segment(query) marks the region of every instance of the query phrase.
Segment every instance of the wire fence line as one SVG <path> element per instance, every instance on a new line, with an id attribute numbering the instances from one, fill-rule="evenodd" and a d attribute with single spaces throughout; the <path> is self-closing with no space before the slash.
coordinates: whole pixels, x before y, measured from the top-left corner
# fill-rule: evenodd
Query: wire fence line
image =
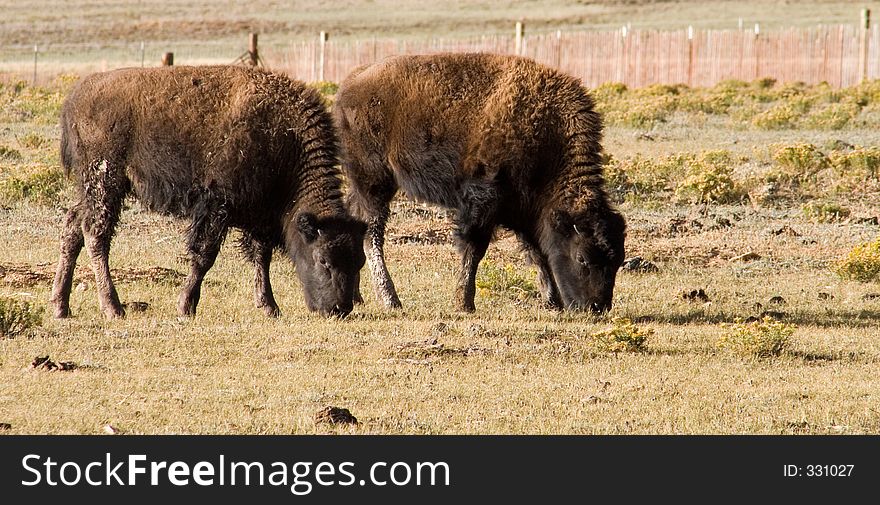
<path id="1" fill-rule="evenodd" d="M 354 68 L 397 54 L 428 54 L 444 52 L 484 52 L 524 55 L 578 77 L 589 87 L 606 82 L 620 82 L 634 88 L 654 84 L 686 84 L 692 86 L 709 86 L 726 79 L 750 80 L 767 77 L 783 82 L 800 81 L 812 84 L 824 81 L 836 88 L 854 85 L 864 79 L 880 78 L 880 25 L 865 25 L 837 25 L 782 29 L 763 32 L 756 28 L 723 30 L 701 29 L 666 30 L 626 29 L 598 31 L 550 32 L 523 35 L 518 44 L 515 33 L 462 38 L 334 40 L 324 35 L 313 40 L 260 46 L 260 60 L 268 67 L 306 81 L 340 81 Z M 0 47 L 0 79 L 22 79 L 44 84 L 60 73 L 82 74 L 128 66 L 159 66 L 164 52 L 173 51 L 175 64 L 234 63 L 248 49 L 244 39 L 240 49 L 226 43 L 182 44 L 123 43 L 113 44 L 62 44 L 43 47 Z"/>

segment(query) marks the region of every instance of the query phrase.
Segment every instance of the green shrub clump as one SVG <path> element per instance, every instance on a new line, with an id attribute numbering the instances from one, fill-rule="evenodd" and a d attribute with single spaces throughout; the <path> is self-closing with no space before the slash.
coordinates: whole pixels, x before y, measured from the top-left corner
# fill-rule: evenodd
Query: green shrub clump
<path id="1" fill-rule="evenodd" d="M 654 329 L 644 329 L 640 328 L 627 318 L 614 318 L 611 325 L 604 330 L 592 333 L 591 336 L 595 342 L 599 350 L 603 352 L 642 352 L 646 350 L 648 340 L 654 333 Z"/>
<path id="2" fill-rule="evenodd" d="M 10 298 L 0 298 L 0 338 L 13 338 L 40 324 L 42 319 L 41 310 L 34 308 L 27 302 L 18 301 Z"/>
<path id="3" fill-rule="evenodd" d="M 535 281 L 535 272 L 526 273 L 509 264 L 500 266 L 489 260 L 485 260 L 481 263 L 476 282 L 476 286 L 481 296 L 492 297 L 505 297 L 517 300 L 523 300 L 537 298 L 539 294 Z"/>
<path id="4" fill-rule="evenodd" d="M 862 243 L 851 250 L 846 256 L 835 263 L 833 269 L 841 278 L 865 282 L 880 281 L 880 237 L 871 242 Z"/>
<path id="5" fill-rule="evenodd" d="M 732 325 L 722 325 L 727 329 L 717 343 L 719 349 L 727 350 L 744 357 L 764 358 L 778 356 L 787 348 L 790 338 L 796 329 L 795 325 L 778 321 L 766 317 L 761 320 L 749 322 L 738 322 Z"/>

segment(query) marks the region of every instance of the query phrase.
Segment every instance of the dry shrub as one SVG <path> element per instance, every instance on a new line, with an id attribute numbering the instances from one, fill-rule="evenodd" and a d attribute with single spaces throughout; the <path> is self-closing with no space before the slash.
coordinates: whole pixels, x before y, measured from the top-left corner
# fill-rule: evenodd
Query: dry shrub
<path id="1" fill-rule="evenodd" d="M 0 338 L 13 338 L 40 324 L 42 320 L 41 310 L 32 306 L 27 302 L 18 301 L 10 298 L 0 298 Z"/>
<path id="2" fill-rule="evenodd" d="M 809 143 L 796 143 L 798 144 L 772 146 L 773 150 L 772 154 L 773 168 L 765 175 L 765 181 L 789 186 L 795 190 L 803 186 L 807 186 L 816 183 L 818 174 L 830 166 L 829 158 L 814 145 Z"/>
<path id="3" fill-rule="evenodd" d="M 738 322 L 731 325 L 722 325 L 726 330 L 717 343 L 718 347 L 744 357 L 763 358 L 778 356 L 785 350 L 796 328 L 793 324 L 777 321 L 766 316 L 763 320 L 754 321 L 746 323 Z"/>
<path id="4" fill-rule="evenodd" d="M 843 258 L 837 261 L 832 268 L 841 278 L 865 282 L 880 281 L 880 237 L 871 242 L 862 243 L 854 248 Z"/>
<path id="5" fill-rule="evenodd" d="M 687 175 L 678 185 L 675 192 L 680 199 L 694 203 L 732 203 L 743 199 L 745 192 L 735 182 L 732 177 L 734 160 L 730 152 L 721 150 L 703 152 L 694 159 L 689 160 Z"/>
<path id="6" fill-rule="evenodd" d="M 500 266 L 490 260 L 484 260 L 480 265 L 479 271 L 476 281 L 476 286 L 481 296 L 490 297 L 503 297 L 516 300 L 524 300 L 537 298 L 539 293 L 535 283 L 535 271 L 525 272 L 510 264 Z"/>
<path id="7" fill-rule="evenodd" d="M 836 189 L 840 191 L 860 191 L 873 190 L 876 183 L 880 181 L 880 148 L 872 146 L 867 148 L 859 147 L 849 152 L 832 152 L 829 156 L 829 162 L 834 172 Z"/>
<path id="8" fill-rule="evenodd" d="M 64 174 L 60 170 L 53 168 L 41 168 L 34 172 L 24 175 L 11 177 L 0 181 L 0 199 L 8 203 L 12 203 L 25 200 L 41 204 L 52 204 L 57 202 L 65 186 Z"/>
<path id="9" fill-rule="evenodd" d="M 808 221 L 819 223 L 825 223 L 838 222 L 850 216 L 850 210 L 837 203 L 822 201 L 810 201 L 801 208 Z"/>
<path id="10" fill-rule="evenodd" d="M 592 333 L 591 336 L 595 342 L 598 349 L 602 352 L 644 352 L 646 349 L 648 339 L 654 334 L 654 329 L 644 329 L 640 328 L 627 318 L 614 318 L 611 325 L 604 330 Z"/>

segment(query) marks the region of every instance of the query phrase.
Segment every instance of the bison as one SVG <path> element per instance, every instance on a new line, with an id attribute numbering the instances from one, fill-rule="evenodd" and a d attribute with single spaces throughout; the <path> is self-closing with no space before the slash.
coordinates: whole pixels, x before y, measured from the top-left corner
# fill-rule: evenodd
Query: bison
<path id="1" fill-rule="evenodd" d="M 77 84 L 63 104 L 61 115 L 61 161 L 66 174 L 76 180 L 79 200 L 67 213 L 61 241 L 61 252 L 51 299 L 55 317 L 70 316 L 69 298 L 76 259 L 84 245 L 90 255 L 102 312 L 111 319 L 125 314 L 110 275 L 108 260 L 111 240 L 126 196 L 131 194 L 148 210 L 190 219 L 186 242 L 192 266 L 177 303 L 180 315 L 195 315 L 204 276 L 211 267 L 230 227 L 242 230 L 241 248 L 255 269 L 255 304 L 272 317 L 280 314 L 268 276 L 273 249 L 282 249 L 294 262 L 308 308 L 326 315 L 347 315 L 351 310 L 357 275 L 365 260 L 362 247 L 366 225 L 349 214 L 344 205 L 338 161 L 337 139 L 330 115 L 320 94 L 304 84 L 266 71 L 232 66 L 122 69 L 91 75 Z"/>
<path id="2" fill-rule="evenodd" d="M 541 290 L 550 307 L 607 311 L 611 306 L 616 274 L 624 258 L 625 220 L 610 204 L 603 180 L 600 115 L 594 110 L 594 102 L 578 80 L 526 58 L 484 54 L 443 54 L 393 57 L 355 70 L 340 86 L 333 109 L 342 147 L 343 170 L 350 183 L 348 202 L 352 213 L 368 222 L 364 246 L 378 296 L 389 307 L 400 307 L 400 302 L 384 261 L 383 242 L 390 201 L 400 188 L 410 198 L 455 210 L 456 238 L 462 256 L 455 297 L 459 310 L 474 311 L 476 270 L 498 225 L 514 231 L 538 271 Z"/>

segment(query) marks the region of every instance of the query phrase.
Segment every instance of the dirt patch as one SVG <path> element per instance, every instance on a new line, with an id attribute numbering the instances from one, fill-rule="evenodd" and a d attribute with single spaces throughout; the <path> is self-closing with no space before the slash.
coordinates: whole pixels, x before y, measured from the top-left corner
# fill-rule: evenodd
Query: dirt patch
<path id="1" fill-rule="evenodd" d="M 51 284 L 55 274 L 55 265 L 50 263 L 30 264 L 0 264 L 0 284 L 16 288 L 25 288 L 43 284 Z M 162 267 L 154 266 L 146 268 L 120 268 L 111 270 L 111 274 L 115 282 L 139 282 L 143 281 L 155 283 L 170 283 L 179 284 L 186 276 L 175 270 Z M 92 273 L 86 265 L 75 270 L 75 284 L 89 285 L 94 278 Z"/>
<path id="2" fill-rule="evenodd" d="M 705 303 L 711 301 L 703 288 L 699 288 L 694 290 L 686 291 L 681 294 L 681 298 L 687 301 L 695 302 L 697 301 Z"/>
<path id="3" fill-rule="evenodd" d="M 432 228 L 421 231 L 417 231 L 410 233 L 398 233 L 390 234 L 389 241 L 394 244 L 410 244 L 429 245 L 448 244 L 452 243 L 452 231 L 448 228 Z"/>
<path id="4" fill-rule="evenodd" d="M 412 364 L 429 364 L 439 360 L 441 357 L 458 356 L 467 356 L 485 354 L 489 352 L 488 349 L 473 345 L 461 348 L 454 347 L 450 347 L 438 342 L 438 338 L 431 338 L 423 341 L 409 342 L 396 345 L 389 351 L 388 357 L 382 360 L 385 362 L 402 362 Z"/>

